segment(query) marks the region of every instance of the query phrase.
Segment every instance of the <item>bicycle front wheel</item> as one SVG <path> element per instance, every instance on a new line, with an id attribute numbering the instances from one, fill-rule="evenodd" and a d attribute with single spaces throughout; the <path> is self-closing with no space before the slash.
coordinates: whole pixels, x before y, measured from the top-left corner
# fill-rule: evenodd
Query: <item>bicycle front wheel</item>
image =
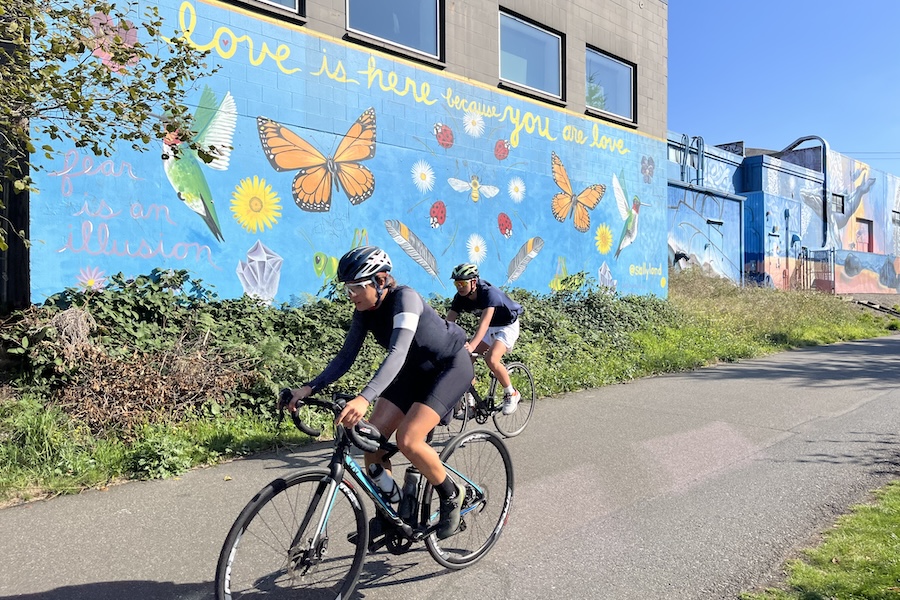
<path id="1" fill-rule="evenodd" d="M 449 569 L 461 569 L 475 563 L 485 555 L 496 542 L 506 522 L 512 501 L 514 484 L 512 463 L 507 449 L 501 438 L 493 432 L 481 429 L 470 431 L 457 436 L 441 454 L 441 458 L 452 478 L 466 487 L 466 496 L 461 512 L 460 530 L 451 537 L 440 540 L 433 534 L 425 538 L 426 547 L 436 562 Z M 429 515 L 429 525 L 436 523 L 439 518 L 440 499 L 430 484 L 424 489 L 422 515 Z"/>
<path id="2" fill-rule="evenodd" d="M 338 484 L 330 478 L 328 469 L 315 468 L 302 470 L 272 482 L 260 491 L 241 512 L 227 536 L 218 561 L 215 583 L 216 600 L 237 600 L 291 598 L 339 599 L 348 597 L 355 587 L 362 567 L 368 541 L 368 523 L 363 505 L 355 491 L 346 480 Z M 320 523 L 324 523 L 321 537 L 313 539 Z"/>
<path id="3" fill-rule="evenodd" d="M 503 414 L 499 408 L 493 415 L 493 421 L 499 432 L 506 437 L 513 437 L 519 434 L 524 430 L 533 414 L 536 402 L 536 397 L 532 375 L 524 364 L 517 362 L 513 362 L 505 365 L 513 387 L 520 393 L 520 400 L 514 412 L 508 415 Z M 502 403 L 502 391 L 497 380 L 493 379 L 490 386 L 489 398 L 500 398 Z"/>

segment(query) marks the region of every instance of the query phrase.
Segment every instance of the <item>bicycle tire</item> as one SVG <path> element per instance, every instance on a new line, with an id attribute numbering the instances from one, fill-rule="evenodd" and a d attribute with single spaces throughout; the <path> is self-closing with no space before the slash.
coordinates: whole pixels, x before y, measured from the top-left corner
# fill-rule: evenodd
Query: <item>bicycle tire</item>
<path id="1" fill-rule="evenodd" d="M 272 482 L 255 495 L 238 516 L 227 536 L 218 560 L 215 581 L 215 596 L 217 600 L 235 600 L 295 598 L 301 593 L 303 598 L 339 599 L 349 597 L 357 584 L 367 549 L 368 539 L 368 522 L 364 506 L 347 478 L 339 486 L 327 520 L 325 539 L 320 541 L 317 552 L 311 553 L 306 546 L 312 541 L 298 530 L 303 524 L 306 532 L 316 527 L 321 513 L 322 491 L 330 480 L 328 468 L 304 469 Z M 292 544 L 295 539 L 303 540 L 300 545 Z"/>
<path id="2" fill-rule="evenodd" d="M 465 502 L 462 509 L 460 530 L 450 537 L 440 541 L 434 533 L 425 538 L 426 548 L 435 561 L 445 568 L 456 570 L 470 566 L 485 556 L 497 541 L 506 522 L 512 502 L 514 485 L 513 468 L 508 450 L 501 437 L 492 431 L 481 429 L 475 429 L 457 436 L 441 454 L 441 459 L 447 466 L 452 478 L 459 483 L 464 483 L 467 489 Z M 439 498 L 430 483 L 424 490 L 421 515 L 430 515 L 429 524 L 434 524 L 439 518 Z M 474 503 L 474 487 L 454 473 L 453 468 L 483 491 L 483 502 Z"/>
<path id="3" fill-rule="evenodd" d="M 493 413 L 493 420 L 497 430 L 507 438 L 519 435 L 527 426 L 533 414 L 536 403 L 536 397 L 532 375 L 524 364 L 517 362 L 513 362 L 505 365 L 513 386 L 521 395 L 520 401 L 515 411 L 509 415 L 504 415 L 500 409 Z M 502 404 L 502 392 L 497 379 L 492 379 L 488 395 L 492 399 L 501 398 Z M 500 392 L 499 396 L 494 394 Z"/>
<path id="4" fill-rule="evenodd" d="M 459 401 L 453 415 L 450 417 L 450 421 L 445 425 L 440 423 L 436 426 L 430 443 L 446 447 L 452 439 L 464 431 L 470 419 L 471 410 L 467 405 L 465 394 Z M 458 411 L 461 416 L 455 416 Z"/>

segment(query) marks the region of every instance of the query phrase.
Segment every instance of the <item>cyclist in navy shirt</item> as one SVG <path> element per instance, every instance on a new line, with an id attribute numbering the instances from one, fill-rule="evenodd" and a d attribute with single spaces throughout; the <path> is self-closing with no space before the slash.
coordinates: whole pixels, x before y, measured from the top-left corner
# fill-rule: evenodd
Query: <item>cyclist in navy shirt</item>
<path id="1" fill-rule="evenodd" d="M 466 347 L 472 353 L 483 354 L 487 365 L 504 389 L 504 398 L 502 413 L 506 415 L 514 413 L 520 399 L 520 393 L 513 388 L 509 375 L 502 361 L 503 356 L 513 347 L 520 333 L 518 318 L 523 313 L 523 307 L 511 299 L 502 291 L 479 277 L 477 265 L 464 263 L 455 267 L 451 275 L 457 290 L 447 315 L 447 321 L 455 322 L 461 312 L 472 312 L 480 317 L 479 325 L 471 339 L 467 342 Z"/>
<path id="2" fill-rule="evenodd" d="M 335 423 L 352 428 L 364 417 L 370 404 L 377 398 L 370 420 L 387 438 L 396 432 L 396 443 L 400 450 L 434 487 L 441 498 L 440 522 L 437 532 L 438 538 L 446 538 L 457 531 L 460 520 L 460 507 L 464 498 L 464 488 L 451 479 L 435 451 L 426 441 L 427 436 L 442 419 L 453 418 L 449 415 L 475 375 L 470 356 L 465 346 L 466 334 L 457 324 L 446 321 L 411 288 L 397 285 L 390 273 L 392 266 L 388 255 L 378 247 L 366 246 L 349 251 L 339 260 L 337 277 L 355 307 L 348 333 L 341 349 L 321 373 L 301 388 L 294 389 L 289 409 L 295 412 L 297 402 L 340 378 L 353 364 L 362 346 L 366 334 L 371 332 L 376 342 L 387 350 L 387 355 L 370 381 L 356 397 L 348 402 Z M 391 465 L 380 452 L 365 454 L 366 466 L 378 463 L 390 474 Z"/>

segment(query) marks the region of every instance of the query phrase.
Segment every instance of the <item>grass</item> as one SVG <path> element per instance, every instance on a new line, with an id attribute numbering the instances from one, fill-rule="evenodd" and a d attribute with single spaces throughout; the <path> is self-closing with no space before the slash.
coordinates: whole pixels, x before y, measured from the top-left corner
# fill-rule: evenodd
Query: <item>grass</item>
<path id="1" fill-rule="evenodd" d="M 786 578 L 780 586 L 759 592 L 745 593 L 740 597 L 744 600 L 896 600 L 900 597 L 900 482 L 895 482 L 876 492 L 873 503 L 855 507 L 852 512 L 839 518 L 834 528 L 824 534 L 824 540 L 819 546 L 804 551 L 802 557 L 791 561 L 785 566 Z"/>

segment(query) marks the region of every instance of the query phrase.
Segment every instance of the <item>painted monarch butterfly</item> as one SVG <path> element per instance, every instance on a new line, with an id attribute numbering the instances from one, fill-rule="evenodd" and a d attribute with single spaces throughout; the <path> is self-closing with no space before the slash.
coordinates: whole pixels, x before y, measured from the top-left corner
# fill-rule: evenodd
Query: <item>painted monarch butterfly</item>
<path id="1" fill-rule="evenodd" d="M 292 193 L 295 202 L 303 211 L 324 212 L 331 210 L 332 180 L 336 190 L 342 189 L 351 203 L 356 205 L 368 199 L 374 193 L 375 181 L 373 173 L 359 162 L 374 157 L 376 146 L 376 124 L 374 108 L 368 108 L 353 124 L 340 142 L 333 156 L 327 157 L 300 136 L 279 123 L 264 117 L 257 117 L 258 132 L 263 149 L 269 162 L 276 171 L 299 171 L 293 180 Z"/>
<path id="2" fill-rule="evenodd" d="M 601 184 L 595 184 L 588 187 L 575 197 L 573 193 L 570 181 L 562 161 L 556 154 L 551 152 L 552 172 L 554 181 L 562 191 L 554 196 L 551 202 L 551 209 L 555 218 L 560 222 L 565 222 L 569 215 L 573 215 L 573 224 L 577 231 L 584 233 L 590 228 L 590 216 L 588 210 L 595 208 L 605 193 L 606 186 Z"/>

